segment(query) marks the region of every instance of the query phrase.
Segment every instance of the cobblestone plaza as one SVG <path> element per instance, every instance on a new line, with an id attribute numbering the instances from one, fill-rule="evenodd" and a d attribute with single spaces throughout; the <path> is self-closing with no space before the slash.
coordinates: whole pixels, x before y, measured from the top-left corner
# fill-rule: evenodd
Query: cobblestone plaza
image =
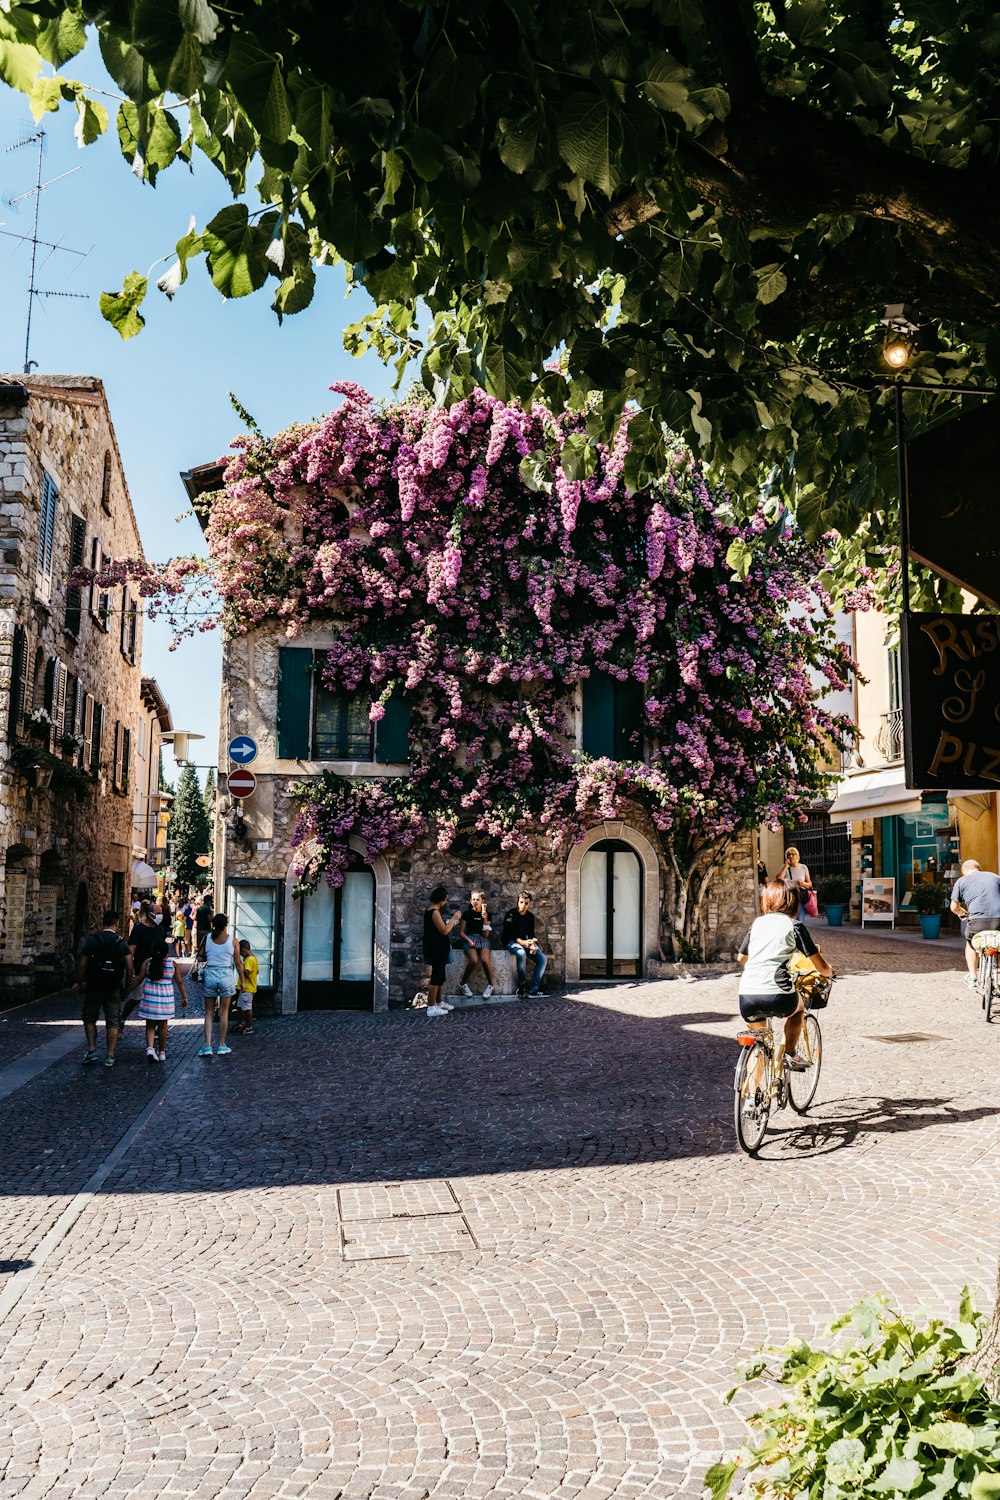
<path id="1" fill-rule="evenodd" d="M 735 977 L 587 989 L 544 1000 L 475 1008 L 432 1023 L 421 1014 L 299 1015 L 264 1023 L 227 1058 L 197 1059 L 198 1026 L 178 1023 L 167 1068 L 145 1064 L 139 1028 L 125 1030 L 116 1069 L 81 1068 L 82 1035 L 71 996 L 34 1004 L 0 1018 L 0 1126 L 4 1137 L 0 1309 L 0 1492 L 5 1497 L 323 1497 L 442 1500 L 492 1496 L 697 1498 L 705 1467 L 741 1439 L 741 1414 L 721 1401 L 737 1361 L 762 1343 L 816 1334 L 833 1314 L 880 1287 L 905 1307 L 949 1311 L 967 1280 L 985 1303 L 993 1279 L 1000 1219 L 1000 1026 L 986 1027 L 952 948 L 851 932 L 823 939 L 842 974 L 823 1022 L 827 1053 L 816 1105 L 807 1120 L 779 1114 L 756 1163 L 736 1152 L 732 1125 Z"/>

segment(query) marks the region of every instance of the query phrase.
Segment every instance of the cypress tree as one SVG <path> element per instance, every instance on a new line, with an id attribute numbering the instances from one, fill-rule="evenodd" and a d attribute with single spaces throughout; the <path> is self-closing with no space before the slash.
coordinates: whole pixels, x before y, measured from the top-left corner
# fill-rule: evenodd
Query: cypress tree
<path id="1" fill-rule="evenodd" d="M 169 831 L 173 846 L 173 865 L 178 883 L 182 888 L 204 878 L 205 870 L 196 864 L 196 856 L 210 853 L 211 831 L 202 791 L 194 768 L 188 764 L 181 773 Z"/>

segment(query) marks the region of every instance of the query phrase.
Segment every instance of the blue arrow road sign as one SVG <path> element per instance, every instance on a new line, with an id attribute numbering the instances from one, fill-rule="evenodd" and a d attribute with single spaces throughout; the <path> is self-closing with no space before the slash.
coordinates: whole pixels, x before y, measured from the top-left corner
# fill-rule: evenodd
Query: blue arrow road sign
<path id="1" fill-rule="evenodd" d="M 228 753 L 229 759 L 241 766 L 249 765 L 256 757 L 258 753 L 258 745 L 250 736 L 242 735 L 234 738 L 229 742 Z"/>

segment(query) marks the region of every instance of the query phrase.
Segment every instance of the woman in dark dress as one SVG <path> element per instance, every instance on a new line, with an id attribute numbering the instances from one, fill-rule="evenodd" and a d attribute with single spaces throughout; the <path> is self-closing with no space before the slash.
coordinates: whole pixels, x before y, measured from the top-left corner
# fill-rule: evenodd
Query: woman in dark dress
<path id="1" fill-rule="evenodd" d="M 428 994 L 427 1015 L 436 1017 L 445 1015 L 455 1007 L 443 1000 L 443 990 L 451 945 L 449 940 L 451 932 L 461 919 L 461 913 L 455 913 L 447 923 L 443 918 L 442 909 L 448 897 L 448 888 L 440 884 L 432 890 L 429 907 L 425 910 L 423 925 L 423 957 L 431 966 Z"/>
<path id="2" fill-rule="evenodd" d="M 483 891 L 474 889 L 470 894 L 470 907 L 463 913 L 460 929 L 460 936 L 466 955 L 466 966 L 460 986 L 461 994 L 471 998 L 473 994 L 468 982 L 477 967 L 481 964 L 487 980 L 482 997 L 487 1000 L 492 996 L 491 935 L 492 929 Z"/>

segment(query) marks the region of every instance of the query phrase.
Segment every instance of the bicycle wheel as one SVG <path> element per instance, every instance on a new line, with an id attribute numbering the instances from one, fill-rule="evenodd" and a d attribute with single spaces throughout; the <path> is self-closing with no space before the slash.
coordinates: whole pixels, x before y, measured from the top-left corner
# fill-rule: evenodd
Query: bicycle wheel
<path id="1" fill-rule="evenodd" d="M 794 1110 L 800 1114 L 806 1111 L 814 1098 L 818 1085 L 822 1062 L 822 1038 L 818 1021 L 812 1013 L 806 1013 L 799 1049 L 809 1061 L 810 1065 L 806 1071 L 786 1070 L 789 1100 Z"/>
<path id="2" fill-rule="evenodd" d="M 752 1155 L 756 1153 L 766 1132 L 770 1103 L 770 1071 L 769 1058 L 765 1048 L 758 1042 L 751 1046 L 743 1047 L 737 1064 L 734 1082 L 734 1111 L 736 1135 L 741 1149 Z"/>
<path id="3" fill-rule="evenodd" d="M 996 996 L 997 986 L 996 955 L 991 952 L 987 957 L 987 971 L 984 977 L 983 996 L 983 1006 L 987 1023 L 991 1023 L 994 1000 Z"/>

